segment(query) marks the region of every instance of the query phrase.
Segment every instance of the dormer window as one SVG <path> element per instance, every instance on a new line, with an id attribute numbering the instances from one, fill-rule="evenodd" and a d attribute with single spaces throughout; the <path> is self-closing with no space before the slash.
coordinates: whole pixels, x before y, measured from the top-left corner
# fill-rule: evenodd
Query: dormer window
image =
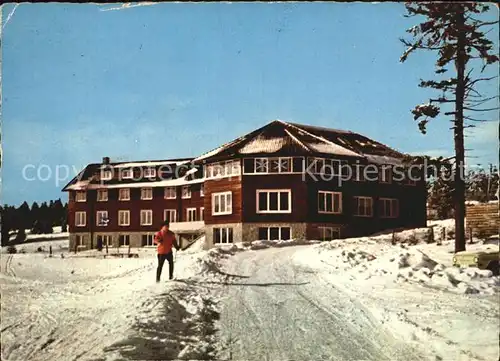
<path id="1" fill-rule="evenodd" d="M 77 191 L 75 197 L 75 201 L 78 202 L 86 202 L 86 192 L 84 191 Z"/>
<path id="2" fill-rule="evenodd" d="M 145 168 L 144 171 L 144 177 L 147 178 L 151 178 L 156 177 L 156 169 L 150 168 Z"/>
<path id="3" fill-rule="evenodd" d="M 122 171 L 122 179 L 129 179 L 133 178 L 133 174 L 132 169 L 125 169 L 123 170 Z"/>
<path id="4" fill-rule="evenodd" d="M 105 170 L 102 172 L 102 176 L 101 179 L 104 180 L 111 180 L 112 178 L 113 172 L 110 170 Z"/>

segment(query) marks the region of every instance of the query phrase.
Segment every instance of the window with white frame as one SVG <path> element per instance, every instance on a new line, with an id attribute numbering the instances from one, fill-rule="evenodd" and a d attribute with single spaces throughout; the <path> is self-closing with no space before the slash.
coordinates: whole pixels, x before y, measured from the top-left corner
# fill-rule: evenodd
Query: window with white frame
<path id="1" fill-rule="evenodd" d="M 130 211 L 128 210 L 119 210 L 118 213 L 118 225 L 121 226 L 129 226 L 130 224 Z"/>
<path id="2" fill-rule="evenodd" d="M 235 176 L 239 176 L 241 173 L 241 166 L 239 160 L 228 160 L 230 161 L 209 164 L 205 168 L 205 175 L 207 179 L 214 178 L 226 177 Z"/>
<path id="3" fill-rule="evenodd" d="M 143 225 L 152 225 L 153 221 L 153 211 L 151 210 L 141 210 L 140 215 L 140 224 Z"/>
<path id="4" fill-rule="evenodd" d="M 183 186 L 182 189 L 182 198 L 185 199 L 191 198 L 191 190 L 190 186 Z"/>
<path id="5" fill-rule="evenodd" d="M 336 159 L 321 158 L 313 157 L 308 157 L 308 164 L 307 171 L 313 174 L 332 175 L 336 175 L 340 174 L 340 169 L 341 161 Z"/>
<path id="6" fill-rule="evenodd" d="M 200 221 L 204 221 L 204 207 L 200 207 L 200 218 L 199 216 L 200 220 L 199 218 Z"/>
<path id="7" fill-rule="evenodd" d="M 342 193 L 338 192 L 324 191 L 318 191 L 318 213 L 338 214 L 342 213 Z"/>
<path id="8" fill-rule="evenodd" d="M 133 177 L 133 173 L 132 169 L 124 169 L 123 171 L 122 169 L 121 175 L 122 179 L 132 179 Z"/>
<path id="9" fill-rule="evenodd" d="M 304 157 L 274 157 L 266 158 L 260 157 L 258 158 L 247 158 L 243 159 L 243 174 L 273 174 L 280 173 L 284 174 L 295 173 L 302 173 L 304 170 Z"/>
<path id="10" fill-rule="evenodd" d="M 147 178 L 151 178 L 156 177 L 156 169 L 152 168 L 145 168 L 144 171 L 144 177 Z"/>
<path id="11" fill-rule="evenodd" d="M 368 217 L 372 217 L 373 215 L 373 199 L 370 197 L 354 197 L 355 203 L 354 215 L 357 216 Z"/>
<path id="12" fill-rule="evenodd" d="M 108 221 L 108 211 L 97 211 L 96 214 L 96 225 L 99 226 L 106 226 Z"/>
<path id="13" fill-rule="evenodd" d="M 291 213 L 292 209 L 291 190 L 257 190 L 257 213 Z"/>
<path id="14" fill-rule="evenodd" d="M 196 208 L 187 208 L 186 210 L 187 216 L 186 220 L 189 222 L 193 222 L 197 220 L 196 217 Z"/>
<path id="15" fill-rule="evenodd" d="M 86 192 L 84 191 L 77 191 L 75 195 L 75 201 L 78 202 L 86 202 Z"/>
<path id="16" fill-rule="evenodd" d="M 141 238 L 142 240 L 142 245 L 143 247 L 150 246 L 154 246 L 154 236 L 152 233 L 148 233 L 146 234 L 142 234 Z"/>
<path id="17" fill-rule="evenodd" d="M 153 189 L 151 188 L 141 188 L 141 200 L 152 200 L 153 198 Z"/>
<path id="18" fill-rule="evenodd" d="M 126 235 L 122 234 L 123 235 L 119 235 L 119 246 L 129 246 L 130 244 L 130 235 L 124 234 Z"/>
<path id="19" fill-rule="evenodd" d="M 230 190 L 229 192 L 213 193 L 212 196 L 212 215 L 225 215 L 232 214 L 232 193 Z"/>
<path id="20" fill-rule="evenodd" d="M 399 201 L 398 199 L 386 198 L 380 198 L 379 201 L 380 218 L 397 218 L 399 215 Z"/>
<path id="21" fill-rule="evenodd" d="M 84 212 L 78 211 L 80 212 L 75 212 L 75 226 L 80 227 L 82 227 L 86 225 L 86 212 Z"/>
<path id="22" fill-rule="evenodd" d="M 110 170 L 103 170 L 102 173 L 101 179 L 104 180 L 111 180 L 113 175 L 113 172 Z"/>
<path id="23" fill-rule="evenodd" d="M 331 241 L 331 240 L 340 238 L 340 228 L 338 227 L 320 226 L 318 228 L 320 240 L 325 241 Z"/>
<path id="24" fill-rule="evenodd" d="M 201 184 L 200 189 L 200 197 L 203 197 L 204 195 L 204 184 Z"/>
<path id="25" fill-rule="evenodd" d="M 176 209 L 165 209 L 164 211 L 164 215 L 163 219 L 166 220 L 167 220 L 171 223 L 173 223 L 177 221 L 176 213 Z"/>
<path id="26" fill-rule="evenodd" d="M 122 201 L 126 201 L 130 200 L 130 188 L 120 188 L 119 191 L 119 200 Z"/>
<path id="27" fill-rule="evenodd" d="M 104 247 L 106 246 L 111 247 L 113 246 L 112 241 L 112 236 L 110 235 L 97 235 L 97 240 L 98 244 L 100 241 Z"/>
<path id="28" fill-rule="evenodd" d="M 233 228 L 221 228 L 217 227 L 213 229 L 213 243 L 216 244 L 224 244 L 233 243 Z"/>
<path id="29" fill-rule="evenodd" d="M 85 236 L 81 235 L 76 235 L 75 240 L 77 247 L 85 247 L 86 245 L 85 240 Z"/>
<path id="30" fill-rule="evenodd" d="M 254 171 L 255 169 L 255 173 L 269 173 L 269 159 L 267 158 L 255 158 L 254 160 L 255 164 Z"/>
<path id="31" fill-rule="evenodd" d="M 176 188 L 174 187 L 165 187 L 164 194 L 164 198 L 167 199 L 176 199 Z"/>
<path id="32" fill-rule="evenodd" d="M 261 240 L 290 240 L 291 238 L 291 228 L 289 227 L 259 227 L 258 232 L 258 239 Z"/>
<path id="33" fill-rule="evenodd" d="M 97 190 L 97 201 L 108 201 L 108 190 L 106 189 L 101 189 Z"/>
<path id="34" fill-rule="evenodd" d="M 386 165 L 382 165 L 380 172 L 379 179 L 380 183 L 392 183 L 392 168 Z"/>

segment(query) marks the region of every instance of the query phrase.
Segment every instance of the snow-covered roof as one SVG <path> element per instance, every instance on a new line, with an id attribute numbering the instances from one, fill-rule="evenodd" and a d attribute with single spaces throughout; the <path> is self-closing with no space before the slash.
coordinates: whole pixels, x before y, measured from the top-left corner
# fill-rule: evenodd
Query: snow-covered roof
<path id="1" fill-rule="evenodd" d="M 110 166 L 114 168 L 121 168 L 144 167 L 153 167 L 171 165 L 179 165 L 191 162 L 188 160 L 167 160 L 165 161 L 148 161 L 121 163 L 107 165 L 103 165 L 99 168 L 111 167 Z"/>
<path id="2" fill-rule="evenodd" d="M 183 178 L 165 180 L 130 183 L 106 184 L 91 184 L 89 185 L 88 181 L 79 181 L 74 184 L 67 187 L 66 190 L 77 190 L 100 189 L 107 189 L 130 188 L 139 188 L 160 187 L 179 186 L 197 184 L 204 182 L 204 178 L 197 179 L 191 180 L 186 180 L 183 176 Z"/>

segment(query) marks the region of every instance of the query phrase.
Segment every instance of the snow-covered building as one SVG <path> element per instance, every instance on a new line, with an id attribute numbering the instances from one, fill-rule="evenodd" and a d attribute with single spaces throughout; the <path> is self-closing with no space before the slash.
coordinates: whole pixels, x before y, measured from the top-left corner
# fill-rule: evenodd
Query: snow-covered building
<path id="1" fill-rule="evenodd" d="M 127 163 L 110 163 L 106 157 L 101 164 L 90 164 L 62 190 L 69 192 L 69 232 L 72 246 L 94 247 L 98 238 L 114 245 L 151 245 L 152 235 L 163 219 L 170 219 L 173 231 L 191 237 L 205 232 L 208 246 L 241 241 L 300 238 L 327 239 L 366 235 L 386 229 L 426 226 L 426 188 L 424 179 L 410 179 L 410 174 L 418 178 L 420 171 L 409 170 L 405 162 L 406 155 L 357 133 L 298 124 L 275 120 L 260 128 L 214 149 L 194 159 L 188 159 Z"/>

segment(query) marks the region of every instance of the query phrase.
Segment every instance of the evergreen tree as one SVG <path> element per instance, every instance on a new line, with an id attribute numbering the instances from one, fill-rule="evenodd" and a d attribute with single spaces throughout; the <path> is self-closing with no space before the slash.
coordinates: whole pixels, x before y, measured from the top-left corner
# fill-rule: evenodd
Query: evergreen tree
<path id="1" fill-rule="evenodd" d="M 438 219 L 447 219 L 453 209 L 453 189 L 454 183 L 450 165 L 442 168 L 439 175 L 430 183 L 430 188 L 428 194 L 428 204 L 429 208 L 436 210 Z"/>
<path id="2" fill-rule="evenodd" d="M 454 104 L 454 110 L 444 112 L 444 116 L 452 116 L 455 148 L 454 186 L 455 240 L 455 252 L 465 250 L 465 178 L 464 170 L 465 162 L 464 128 L 471 127 L 468 122 L 485 121 L 468 115 L 471 112 L 483 112 L 496 109 L 483 105 L 499 96 L 483 97 L 476 87 L 480 82 L 496 78 L 481 75 L 487 66 L 500 60 L 493 49 L 493 42 L 486 37 L 485 27 L 498 24 L 498 21 L 487 22 L 481 19 L 490 7 L 485 3 L 427 2 L 406 3 L 407 17 L 417 16 L 422 19 L 421 23 L 407 30 L 413 37 L 411 41 L 400 39 L 407 48 L 400 60 L 404 62 L 410 54 L 419 49 L 438 51 L 437 67 L 435 80 L 421 80 L 419 86 L 440 91 L 441 95 L 425 104 L 417 105 L 412 112 L 415 120 L 420 120 L 418 124 L 421 132 L 425 134 L 429 119 L 437 117 L 446 104 Z M 473 66 L 477 59 L 482 61 L 480 73 Z M 446 78 L 442 74 L 447 73 L 449 65 L 453 65 L 452 75 Z"/>
<path id="3" fill-rule="evenodd" d="M 31 228 L 32 226 L 31 210 L 27 202 L 23 202 L 21 206 L 16 210 L 16 217 L 19 221 L 19 225 L 22 229 Z"/>
<path id="4" fill-rule="evenodd" d="M 488 173 L 481 167 L 469 171 L 467 178 L 466 184 L 467 190 L 466 194 L 468 200 L 472 200 L 482 202 L 487 202 L 496 199 L 496 193 L 498 189 L 499 179 L 498 172 L 497 168 L 491 165 Z"/>
<path id="5" fill-rule="evenodd" d="M 40 214 L 40 208 L 37 202 L 34 202 L 31 207 L 31 219 L 33 223 L 32 224 L 32 232 L 36 228 L 34 223 L 39 220 Z M 36 234 L 35 232 L 34 234 Z"/>
<path id="6" fill-rule="evenodd" d="M 54 211 L 54 220 L 55 226 L 62 226 L 62 224 L 65 218 L 65 214 L 64 207 L 61 201 L 61 199 L 59 199 L 54 202 L 53 207 Z"/>

